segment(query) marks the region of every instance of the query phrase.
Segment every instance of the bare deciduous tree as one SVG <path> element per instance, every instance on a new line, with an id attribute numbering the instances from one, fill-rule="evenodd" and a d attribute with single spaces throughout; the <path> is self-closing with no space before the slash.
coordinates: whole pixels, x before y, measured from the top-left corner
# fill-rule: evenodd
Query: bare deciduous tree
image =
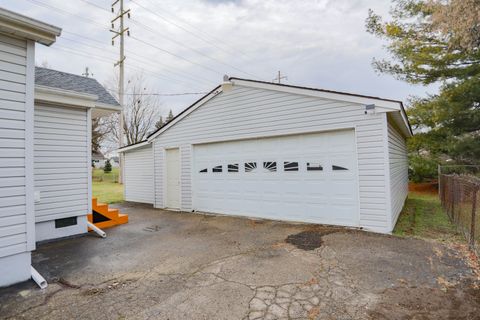
<path id="1" fill-rule="evenodd" d="M 109 119 L 104 117 L 101 117 L 97 118 L 93 118 L 92 121 L 92 151 L 96 152 L 100 150 L 103 143 L 108 139 L 111 132 L 109 123 Z"/>
<path id="2" fill-rule="evenodd" d="M 160 104 L 157 96 L 146 94 L 148 92 L 146 86 L 143 76 L 139 75 L 128 80 L 125 92 L 124 102 L 124 129 L 127 145 L 133 144 L 144 140 L 156 128 L 155 125 L 161 113 Z M 110 117 L 109 128 L 113 142 L 119 143 L 119 115 L 115 114 Z"/>

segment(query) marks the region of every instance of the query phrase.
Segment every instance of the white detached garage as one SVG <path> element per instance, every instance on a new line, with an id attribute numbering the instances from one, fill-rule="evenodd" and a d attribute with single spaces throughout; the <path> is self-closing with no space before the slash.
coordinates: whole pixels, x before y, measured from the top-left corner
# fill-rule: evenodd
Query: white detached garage
<path id="1" fill-rule="evenodd" d="M 195 103 L 143 142 L 119 150 L 125 154 L 125 200 L 150 203 L 159 208 L 227 214 L 273 219 L 360 227 L 381 232 L 389 232 L 393 229 L 408 192 L 408 168 L 405 139 L 412 134 L 401 102 L 358 95 L 234 78 L 230 79 Z"/>

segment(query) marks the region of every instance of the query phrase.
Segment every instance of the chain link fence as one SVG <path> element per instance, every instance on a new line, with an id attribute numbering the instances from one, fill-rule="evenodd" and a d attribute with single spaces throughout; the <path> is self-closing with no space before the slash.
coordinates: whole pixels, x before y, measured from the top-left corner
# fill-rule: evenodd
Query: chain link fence
<path id="1" fill-rule="evenodd" d="M 474 175 L 456 174 L 444 174 L 439 168 L 439 194 L 442 206 L 445 209 L 451 220 L 457 227 L 460 232 L 464 234 L 469 243 L 469 248 L 479 254 L 480 252 L 480 178 Z"/>

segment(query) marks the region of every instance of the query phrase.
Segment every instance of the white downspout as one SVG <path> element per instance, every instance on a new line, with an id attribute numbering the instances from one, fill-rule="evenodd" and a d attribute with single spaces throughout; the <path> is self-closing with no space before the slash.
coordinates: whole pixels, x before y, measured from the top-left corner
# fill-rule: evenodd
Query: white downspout
<path id="1" fill-rule="evenodd" d="M 43 289 L 47 288 L 48 284 L 46 280 L 32 267 L 34 266 L 31 266 L 31 277 L 37 284 L 41 289 Z"/>
<path id="2" fill-rule="evenodd" d="M 103 238 L 106 238 L 106 233 L 102 230 L 96 226 L 92 223 L 88 221 L 87 220 L 87 224 L 89 228 L 90 228 L 99 235 Z"/>

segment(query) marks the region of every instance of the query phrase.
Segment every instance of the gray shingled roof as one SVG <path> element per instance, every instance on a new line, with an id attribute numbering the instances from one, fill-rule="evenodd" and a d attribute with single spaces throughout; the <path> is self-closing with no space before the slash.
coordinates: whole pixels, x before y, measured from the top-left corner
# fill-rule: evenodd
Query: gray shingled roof
<path id="1" fill-rule="evenodd" d="M 35 84 L 55 88 L 90 94 L 97 95 L 98 97 L 98 102 L 116 106 L 120 105 L 115 99 L 98 81 L 93 78 L 90 78 L 41 67 L 35 67 Z"/>

